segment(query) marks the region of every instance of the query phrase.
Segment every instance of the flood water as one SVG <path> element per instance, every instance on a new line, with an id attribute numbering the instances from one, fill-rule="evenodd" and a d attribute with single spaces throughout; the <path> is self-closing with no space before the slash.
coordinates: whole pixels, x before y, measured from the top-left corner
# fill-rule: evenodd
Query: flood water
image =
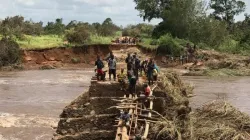
<path id="1" fill-rule="evenodd" d="M 90 84 L 90 79 L 93 73 L 93 70 L 51 70 L 41 71 L 36 71 L 7 72 L 0 72 L 0 140 L 50 140 L 55 132 L 52 128 L 57 126 L 59 115 L 62 112 L 63 108 L 76 98 L 82 93 L 87 90 Z"/>
<path id="2" fill-rule="evenodd" d="M 93 74 L 93 70 L 48 70 L 44 71 L 38 70 L 36 71 L 6 72 L 0 72 L 0 140 L 50 140 L 52 137 L 55 131 L 52 127 L 56 127 L 59 120 L 59 114 L 62 112 L 63 108 L 89 88 L 90 80 Z M 191 105 L 194 107 L 198 107 L 205 103 L 218 99 L 227 100 L 241 110 L 250 114 L 250 91 L 250 77 L 238 77 L 219 79 L 212 79 L 208 77 L 182 77 L 186 83 L 192 83 L 195 87 L 194 91 L 196 95 L 195 97 L 191 98 Z"/>
<path id="3" fill-rule="evenodd" d="M 229 77 L 219 78 L 203 77 L 199 77 L 195 76 L 197 77 L 182 77 L 186 83 L 191 83 L 194 87 L 194 93 L 197 95 L 190 99 L 191 103 L 190 101 L 192 107 L 195 108 L 202 106 L 204 104 L 211 102 L 215 100 L 224 100 L 229 102 L 237 108 L 244 112 L 248 113 L 250 116 L 250 77 Z"/>

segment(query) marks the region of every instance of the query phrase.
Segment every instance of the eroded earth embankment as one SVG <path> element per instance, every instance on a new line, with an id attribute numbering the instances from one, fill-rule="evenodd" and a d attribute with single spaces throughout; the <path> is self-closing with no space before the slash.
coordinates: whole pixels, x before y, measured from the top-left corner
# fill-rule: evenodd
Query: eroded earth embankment
<path id="1" fill-rule="evenodd" d="M 71 67 L 83 67 L 85 68 L 94 64 L 97 55 L 101 55 L 101 58 L 107 57 L 111 50 L 113 51 L 118 50 L 135 47 L 139 47 L 135 45 L 90 45 L 88 46 L 83 46 L 67 48 L 62 47 L 58 48 L 45 49 L 37 50 L 22 50 L 21 54 L 22 58 L 22 64 L 25 70 L 26 69 L 50 69 L 54 68 Z"/>

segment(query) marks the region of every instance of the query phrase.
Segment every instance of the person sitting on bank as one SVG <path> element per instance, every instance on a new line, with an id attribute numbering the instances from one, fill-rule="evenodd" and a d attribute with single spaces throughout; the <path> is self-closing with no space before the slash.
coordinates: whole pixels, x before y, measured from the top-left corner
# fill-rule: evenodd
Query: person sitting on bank
<path id="1" fill-rule="evenodd" d="M 102 70 L 104 67 L 104 65 L 100 58 L 100 56 L 97 56 L 97 59 L 95 63 L 95 66 L 97 66 L 97 80 L 103 80 L 106 78 L 103 78 L 105 74 L 106 73 Z"/>
<path id="2" fill-rule="evenodd" d="M 118 81 L 120 84 L 121 90 L 124 91 L 125 91 L 126 87 L 126 80 L 127 74 L 124 73 L 124 68 L 122 68 L 121 71 L 121 73 L 117 75 L 118 79 Z"/>

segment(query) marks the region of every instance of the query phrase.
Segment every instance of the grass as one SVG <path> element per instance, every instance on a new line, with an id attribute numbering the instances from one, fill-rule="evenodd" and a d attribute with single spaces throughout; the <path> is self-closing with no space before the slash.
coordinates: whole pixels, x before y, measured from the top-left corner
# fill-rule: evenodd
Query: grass
<path id="1" fill-rule="evenodd" d="M 111 41 L 114 40 L 114 37 L 107 37 L 96 35 L 91 35 L 90 38 L 90 42 L 89 40 L 88 44 L 111 44 Z"/>
<path id="2" fill-rule="evenodd" d="M 143 38 L 142 41 L 142 43 L 137 44 L 139 45 L 143 48 L 150 49 L 148 50 L 153 50 L 157 49 L 158 45 L 150 45 L 152 41 L 152 38 Z"/>
<path id="3" fill-rule="evenodd" d="M 26 35 L 25 38 L 27 39 L 23 40 L 17 40 L 17 42 L 23 50 L 24 49 L 39 49 L 50 48 L 59 47 L 63 46 L 63 37 L 60 37 L 56 35 L 51 35 L 35 36 L 30 36 Z"/>
<path id="4" fill-rule="evenodd" d="M 17 40 L 17 42 L 23 50 L 24 49 L 39 49 L 52 48 L 61 47 L 65 46 L 64 41 L 64 37 L 62 36 L 55 35 L 51 35 L 33 36 L 25 35 L 25 39 L 23 40 Z M 88 43 L 89 44 L 111 44 L 111 41 L 118 37 L 120 37 L 122 33 L 121 31 L 117 31 L 114 36 L 111 36 L 107 37 L 101 36 L 94 34 L 91 35 L 89 40 Z M 71 46 L 74 44 L 70 44 L 66 46 Z"/>

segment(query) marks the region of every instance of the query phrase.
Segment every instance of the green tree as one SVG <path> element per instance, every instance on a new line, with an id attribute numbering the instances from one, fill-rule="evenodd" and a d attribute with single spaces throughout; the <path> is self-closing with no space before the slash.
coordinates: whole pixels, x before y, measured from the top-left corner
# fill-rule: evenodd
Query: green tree
<path id="1" fill-rule="evenodd" d="M 44 29 L 46 34 L 52 34 L 61 35 L 63 34 L 65 29 L 65 25 L 61 22 L 64 20 L 59 18 L 57 19 L 56 19 L 55 23 L 53 22 L 48 22 L 48 23 L 45 27 Z"/>
<path id="2" fill-rule="evenodd" d="M 10 64 L 14 64 L 18 62 L 20 58 L 20 50 L 19 46 L 15 41 L 5 38 L 3 38 L 0 42 L 0 67 L 10 65 Z"/>
<path id="3" fill-rule="evenodd" d="M 75 20 L 70 21 L 66 26 L 67 31 L 68 30 L 72 28 L 75 28 L 77 26 L 78 22 Z"/>
<path id="4" fill-rule="evenodd" d="M 1 23 L 0 29 L 0 33 L 2 34 L 4 39 L 10 39 L 17 38 L 21 38 L 23 32 L 21 31 L 23 31 L 24 19 L 22 16 L 16 16 L 12 17 L 8 17 L 4 19 Z"/>
<path id="5" fill-rule="evenodd" d="M 209 17 L 201 17 L 194 22 L 193 21 L 193 25 L 190 30 L 190 34 L 188 39 L 197 44 L 200 43 L 204 43 L 212 47 L 218 47 L 224 40 L 228 35 L 229 34 L 227 29 L 228 27 L 226 23 L 227 22 L 222 22 Z"/>
<path id="6" fill-rule="evenodd" d="M 97 34 L 101 34 L 101 24 L 97 22 L 96 23 L 92 23 L 92 25 L 95 29 Z"/>
<path id="7" fill-rule="evenodd" d="M 164 11 L 169 9 L 171 4 L 171 1 L 173 0 L 134 0 L 134 1 L 136 4 L 136 9 L 139 10 L 141 18 L 142 16 L 144 20 L 146 20 L 150 21 L 154 18 L 163 18 L 164 12 Z"/>
<path id="8" fill-rule="evenodd" d="M 69 43 L 80 44 L 85 44 L 88 40 L 90 36 L 90 33 L 86 27 L 87 26 L 78 26 L 75 28 L 71 28 L 71 29 L 66 31 L 66 33 L 65 37 Z"/>
<path id="9" fill-rule="evenodd" d="M 41 35 L 43 32 L 43 26 L 42 28 L 43 22 L 40 22 L 36 23 L 30 20 L 31 21 L 26 21 L 24 22 L 23 33 L 27 35 Z"/>
<path id="10" fill-rule="evenodd" d="M 116 33 L 115 32 L 119 30 L 119 27 L 117 26 L 113 23 L 111 18 L 106 18 L 108 19 L 105 19 L 101 26 L 100 33 L 101 35 L 106 36 L 112 36 Z"/>
<path id="11" fill-rule="evenodd" d="M 215 11 L 210 15 L 217 19 L 226 21 L 227 23 L 232 24 L 234 21 L 234 17 L 240 14 L 245 11 L 246 6 L 244 2 L 240 0 L 211 0 L 210 5 L 210 7 Z"/>

